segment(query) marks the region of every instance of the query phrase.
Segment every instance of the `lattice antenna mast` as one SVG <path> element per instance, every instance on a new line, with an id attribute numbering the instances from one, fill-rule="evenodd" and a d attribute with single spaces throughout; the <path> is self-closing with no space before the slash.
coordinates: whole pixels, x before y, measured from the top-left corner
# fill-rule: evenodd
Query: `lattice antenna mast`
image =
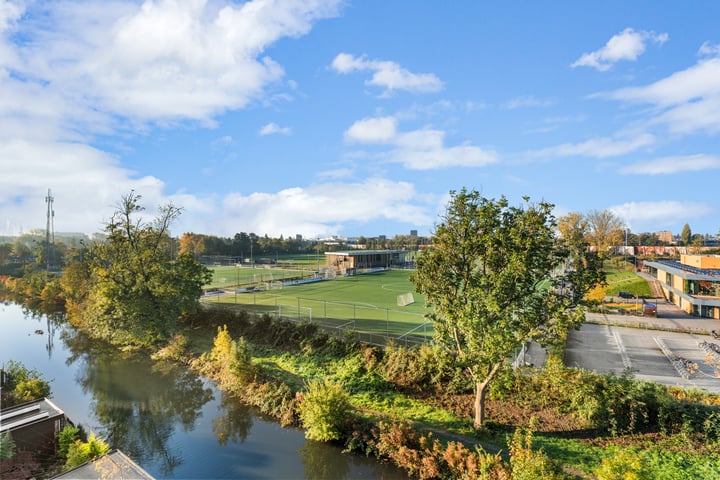
<path id="1" fill-rule="evenodd" d="M 47 270 L 50 271 L 51 267 L 51 256 L 54 251 L 54 213 L 53 204 L 54 198 L 51 194 L 51 190 L 48 188 L 48 193 L 45 199 L 47 206 L 46 242 L 46 254 Z"/>

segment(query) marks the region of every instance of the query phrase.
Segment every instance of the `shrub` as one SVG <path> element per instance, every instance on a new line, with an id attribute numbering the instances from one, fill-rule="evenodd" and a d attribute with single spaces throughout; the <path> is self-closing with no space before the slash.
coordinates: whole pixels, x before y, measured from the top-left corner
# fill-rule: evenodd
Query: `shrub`
<path id="1" fill-rule="evenodd" d="M 594 472 L 598 480 L 642 480 L 646 478 L 642 472 L 643 462 L 638 452 L 632 449 L 622 449 L 612 451 L 611 454 L 602 459 L 601 464 Z"/>
<path id="2" fill-rule="evenodd" d="M 79 439 L 70 445 L 68 449 L 67 459 L 65 465 L 65 469 L 71 469 L 93 460 L 109 452 L 109 446 L 105 441 L 98 437 L 92 432 L 88 438 L 87 442 L 83 442 Z"/>
<path id="3" fill-rule="evenodd" d="M 512 480 L 550 480 L 557 479 L 559 480 L 569 478 L 562 471 L 559 465 L 552 461 L 542 450 L 536 451 L 532 451 L 532 432 L 529 430 L 518 428 L 509 442 L 510 460 L 512 475 Z"/>
<path id="4" fill-rule="evenodd" d="M 305 435 L 307 439 L 322 441 L 340 440 L 343 431 L 352 419 L 352 408 L 348 396 L 343 390 L 342 385 L 325 380 L 321 381 L 314 381 L 310 382 L 298 408 L 301 421 L 306 431 Z"/>
<path id="5" fill-rule="evenodd" d="M 68 424 L 63 429 L 58 436 L 58 449 L 57 453 L 58 457 L 62 462 L 66 462 L 70 446 L 74 444 L 80 437 L 80 429 Z"/>
<path id="6" fill-rule="evenodd" d="M 0 460 L 6 460 L 12 458 L 15 454 L 15 450 L 16 448 L 15 443 L 8 430 L 0 435 Z"/>

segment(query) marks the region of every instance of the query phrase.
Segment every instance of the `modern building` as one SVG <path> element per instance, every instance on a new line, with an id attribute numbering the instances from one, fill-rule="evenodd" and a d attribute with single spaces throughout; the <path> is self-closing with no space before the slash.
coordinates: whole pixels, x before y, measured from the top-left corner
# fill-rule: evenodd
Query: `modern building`
<path id="1" fill-rule="evenodd" d="M 404 267 L 406 250 L 364 250 L 362 251 L 352 251 L 330 252 L 325 253 L 327 267 L 333 268 L 338 273 L 344 275 L 351 275 L 369 270 L 378 269 L 385 269 L 395 267 Z"/>
<path id="2" fill-rule="evenodd" d="M 695 316 L 720 320 L 720 255 L 680 255 L 680 262 L 668 260 L 646 261 L 644 264 L 649 273 L 657 279 L 666 299 L 678 306 L 686 312 Z"/>
<path id="3" fill-rule="evenodd" d="M 63 411 L 48 399 L 44 398 L 39 400 L 24 403 L 0 410 L 0 433 L 9 432 L 18 450 L 30 450 L 34 451 L 48 449 L 54 451 L 55 439 L 59 433 L 69 421 Z"/>

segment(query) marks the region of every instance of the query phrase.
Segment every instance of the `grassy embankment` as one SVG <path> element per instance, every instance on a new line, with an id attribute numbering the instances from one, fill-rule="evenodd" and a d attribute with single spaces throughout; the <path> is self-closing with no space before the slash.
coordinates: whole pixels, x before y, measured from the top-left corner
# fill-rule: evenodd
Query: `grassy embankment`
<path id="1" fill-rule="evenodd" d="M 597 398 L 575 398 L 573 408 L 567 407 L 569 390 L 583 391 L 590 396 L 596 393 L 587 386 L 595 382 L 607 389 L 623 392 L 622 388 L 630 388 L 631 392 L 624 392 L 626 404 L 616 408 L 637 409 L 638 415 L 648 412 L 638 405 L 648 402 L 640 394 L 632 392 L 665 388 L 641 384 L 630 387 L 616 379 L 605 385 L 597 375 L 591 380 L 581 378 L 566 382 L 565 388 L 541 386 L 554 381 L 543 377 L 542 372 L 530 374 L 535 392 L 528 396 L 527 387 L 517 386 L 530 380 L 509 373 L 497 381 L 490 402 L 488 428 L 482 432 L 473 431 L 469 416 L 470 396 L 465 393 L 448 393 L 438 384 L 425 386 L 399 385 L 386 368 L 380 370 L 377 364 L 357 352 L 340 355 L 313 348 L 287 348 L 279 338 L 267 343 L 250 338 L 253 365 L 269 377 L 281 380 L 294 391 L 301 391 L 313 380 L 326 379 L 343 384 L 355 408 L 370 418 L 382 417 L 413 422 L 422 428 L 442 433 L 448 439 L 461 439 L 470 445 L 480 442 L 497 446 L 504 451 L 508 450 L 507 435 L 517 426 L 532 427 L 536 432 L 534 445 L 544 450 L 578 478 L 590 478 L 606 458 L 618 458 L 619 452 L 633 452 L 636 458 L 641 458 L 645 470 L 670 478 L 700 478 L 708 472 L 718 472 L 718 445 L 701 441 L 689 419 L 702 420 L 703 411 L 698 405 L 720 403 L 718 396 L 699 395 L 693 402 L 680 402 L 679 406 L 663 406 L 665 416 L 679 408 L 697 412 L 695 417 L 689 414 L 679 424 L 666 422 L 661 426 L 648 424 L 636 431 L 614 427 L 615 431 L 597 427 L 592 417 L 598 413 L 588 413 L 589 406 L 612 394 L 598 391 Z M 634 273 L 609 265 L 609 289 L 644 295 L 642 284 Z M 195 355 L 211 350 L 215 331 L 206 325 L 188 333 Z M 336 285 L 329 291 L 346 296 L 358 287 L 357 282 L 345 284 L 333 282 L 288 288 L 284 293 L 308 296 L 320 285 Z M 361 299 L 380 298 L 377 285 L 361 294 Z M 396 288 L 406 289 L 408 284 L 399 283 Z M 406 282 L 406 272 L 389 272 L 394 275 L 403 274 Z M 674 392 L 675 397 L 686 395 L 682 392 Z M 383 275 L 375 276 L 386 284 Z M 670 403 L 671 394 L 662 401 Z M 234 331 L 236 337 L 244 332 Z M 586 403 L 583 410 L 578 404 Z"/>

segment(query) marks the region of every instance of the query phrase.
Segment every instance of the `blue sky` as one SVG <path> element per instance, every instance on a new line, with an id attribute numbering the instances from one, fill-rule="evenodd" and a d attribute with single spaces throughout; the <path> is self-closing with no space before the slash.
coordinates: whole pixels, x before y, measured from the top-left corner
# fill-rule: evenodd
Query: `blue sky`
<path id="1" fill-rule="evenodd" d="M 184 210 L 173 231 L 231 236 L 238 232 L 312 237 L 430 233 L 442 213 L 450 191 L 468 187 L 492 199 L 504 195 L 519 205 L 523 196 L 556 204 L 556 215 L 610 209 L 635 232 L 679 230 L 687 222 L 695 233 L 717 233 L 720 227 L 720 1 L 489 2 L 285 0 L 238 2 L 216 0 L 140 1 L 0 1 L 0 234 L 14 234 L 45 226 L 45 193 L 53 189 L 56 231 L 98 232 L 124 194 L 136 190 L 151 215 L 156 206 L 170 202 Z"/>

